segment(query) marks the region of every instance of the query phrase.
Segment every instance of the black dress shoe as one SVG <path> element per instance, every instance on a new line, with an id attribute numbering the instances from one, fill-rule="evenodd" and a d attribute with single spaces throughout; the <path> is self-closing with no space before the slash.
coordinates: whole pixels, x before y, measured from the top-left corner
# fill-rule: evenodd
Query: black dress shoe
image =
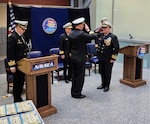
<path id="1" fill-rule="evenodd" d="M 67 79 L 70 81 L 72 81 L 72 79 Z"/>
<path id="2" fill-rule="evenodd" d="M 80 95 L 80 98 L 85 98 L 87 96 L 84 95 Z"/>
<path id="3" fill-rule="evenodd" d="M 86 96 L 85 95 L 81 95 L 77 96 L 72 95 L 73 98 L 85 98 Z"/>
<path id="4" fill-rule="evenodd" d="M 96 88 L 98 89 L 103 89 L 105 87 L 101 85 Z"/>
<path id="5" fill-rule="evenodd" d="M 103 91 L 104 92 L 110 91 L 109 90 L 109 88 L 107 87 L 105 87 Z"/>
<path id="6" fill-rule="evenodd" d="M 16 102 L 22 102 L 24 100 L 20 97 L 19 99 L 14 100 L 14 104 Z"/>
<path id="7" fill-rule="evenodd" d="M 69 81 L 67 80 L 65 80 L 65 83 L 69 83 Z"/>

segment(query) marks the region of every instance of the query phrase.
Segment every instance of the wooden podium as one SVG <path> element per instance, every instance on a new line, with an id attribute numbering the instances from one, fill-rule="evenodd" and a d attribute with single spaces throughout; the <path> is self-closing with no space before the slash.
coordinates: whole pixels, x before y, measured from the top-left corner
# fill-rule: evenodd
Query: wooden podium
<path id="1" fill-rule="evenodd" d="M 28 100 L 32 100 L 39 112 L 42 117 L 44 117 L 53 114 L 57 112 L 57 109 L 51 105 L 51 78 L 50 71 L 57 70 L 58 66 L 58 55 L 53 55 L 49 56 L 30 59 L 24 58 L 17 63 L 18 65 L 18 69 L 26 74 L 25 81 L 26 79 L 26 99 Z"/>
<path id="2" fill-rule="evenodd" d="M 142 80 L 142 76 L 143 64 L 143 59 L 140 59 L 138 56 L 138 51 L 141 46 L 143 46 L 145 49 L 145 53 L 148 53 L 149 51 L 149 44 L 136 44 L 132 45 L 126 46 L 122 48 L 121 48 L 119 52 L 124 54 L 124 60 L 123 75 L 123 79 L 120 79 L 120 83 L 122 83 L 135 88 L 136 87 L 146 84 L 146 81 Z"/>

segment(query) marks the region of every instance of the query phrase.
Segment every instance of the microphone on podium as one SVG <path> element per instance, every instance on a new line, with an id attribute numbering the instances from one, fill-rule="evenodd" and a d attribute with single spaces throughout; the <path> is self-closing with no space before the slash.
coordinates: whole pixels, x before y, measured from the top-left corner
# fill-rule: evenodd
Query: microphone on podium
<path id="1" fill-rule="evenodd" d="M 32 49 L 32 46 L 31 39 L 29 39 L 29 43 L 26 45 L 28 45 L 29 53 Z"/>
<path id="2" fill-rule="evenodd" d="M 30 58 L 30 53 L 32 49 L 32 46 L 31 39 L 29 39 L 29 43 L 27 44 L 28 48 L 27 58 Z"/>
<path id="3" fill-rule="evenodd" d="M 130 33 L 129 36 L 132 41 L 134 38 Z"/>

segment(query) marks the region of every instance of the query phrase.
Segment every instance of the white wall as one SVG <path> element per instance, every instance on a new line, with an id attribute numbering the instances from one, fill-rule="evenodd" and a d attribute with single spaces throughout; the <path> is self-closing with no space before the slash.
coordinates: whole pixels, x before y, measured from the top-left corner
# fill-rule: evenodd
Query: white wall
<path id="1" fill-rule="evenodd" d="M 96 19 L 95 17 L 96 21 L 96 27 L 97 27 L 101 26 L 101 22 L 100 21 L 102 17 L 108 17 L 110 22 L 113 22 L 111 21 L 112 19 L 112 0 L 96 0 L 96 7 L 95 5 L 96 11 Z"/>
<path id="2" fill-rule="evenodd" d="M 113 33 L 115 33 L 118 37 L 120 39 L 129 39 L 129 34 L 131 34 L 133 35 L 135 40 L 149 41 L 150 43 L 150 4 L 150 0 L 101 0 L 96 0 L 96 27 L 100 26 L 100 19 L 105 16 L 107 16 L 108 17 L 110 22 L 112 23 L 113 21 Z M 113 1 L 114 1 L 114 9 L 112 12 L 113 4 L 112 6 Z"/>
<path id="3" fill-rule="evenodd" d="M 124 38 L 128 37 L 128 34 L 131 33 L 134 37 L 135 39 L 142 40 L 146 40 L 150 41 L 150 29 L 149 31 L 150 25 L 150 1 L 148 0 L 127 0 L 124 2 L 120 2 L 124 0 L 115 0 L 115 7 L 116 11 L 114 11 L 114 24 L 115 28 L 114 30 L 120 37 Z"/>

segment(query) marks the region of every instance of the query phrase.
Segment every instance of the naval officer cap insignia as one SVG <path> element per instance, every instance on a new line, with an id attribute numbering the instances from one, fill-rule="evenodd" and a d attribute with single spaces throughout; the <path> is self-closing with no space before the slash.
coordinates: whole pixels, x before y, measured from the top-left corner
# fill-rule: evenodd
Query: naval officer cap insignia
<path id="1" fill-rule="evenodd" d="M 75 25 L 77 25 L 82 23 L 86 20 L 85 19 L 84 17 L 79 17 L 81 18 L 78 18 L 71 22 Z"/>
<path id="2" fill-rule="evenodd" d="M 28 21 L 15 20 L 15 23 L 23 29 L 26 30 L 28 25 Z"/>
<path id="3" fill-rule="evenodd" d="M 104 21 L 102 25 L 102 28 L 109 27 L 111 28 L 112 26 L 110 22 L 106 21 Z"/>
<path id="4" fill-rule="evenodd" d="M 66 23 L 64 26 L 63 24 L 63 28 L 73 28 L 72 25 L 72 24 L 73 23 L 70 22 Z"/>

